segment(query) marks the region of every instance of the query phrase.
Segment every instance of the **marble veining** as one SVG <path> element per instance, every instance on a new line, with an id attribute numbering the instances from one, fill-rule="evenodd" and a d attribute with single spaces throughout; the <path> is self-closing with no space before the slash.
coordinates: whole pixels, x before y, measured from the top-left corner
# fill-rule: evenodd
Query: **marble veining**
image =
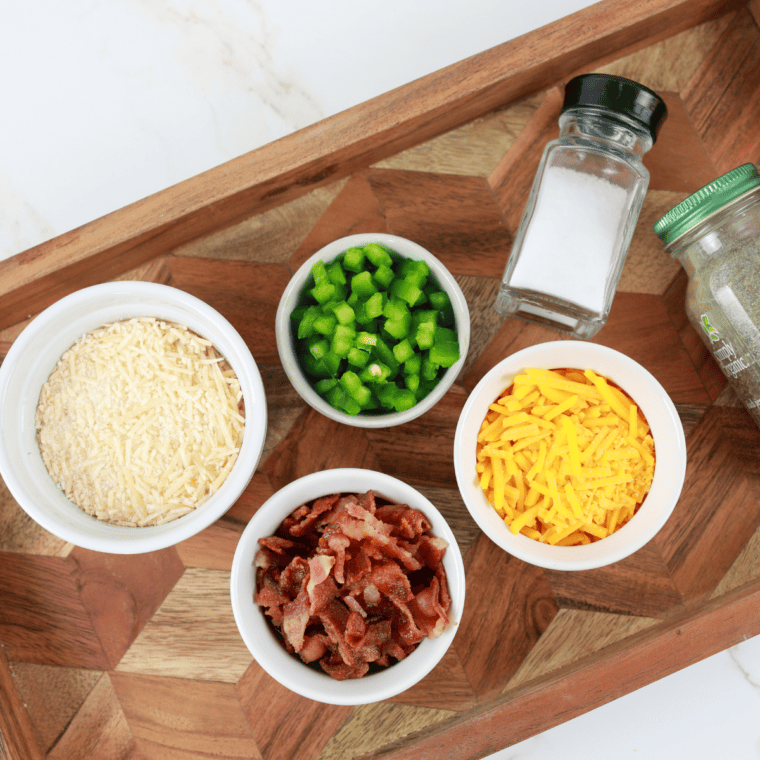
<path id="1" fill-rule="evenodd" d="M 511 0 L 391 0 L 361 4 L 350 0 L 287 0 L 78 0 L 28 0 L 23 3 L 6 3 L 0 28 L 0 79 L 4 100 L 0 169 L 0 260 L 10 256 L 380 94 L 593 4 L 588 0 L 545 0 L 534 5 Z"/>

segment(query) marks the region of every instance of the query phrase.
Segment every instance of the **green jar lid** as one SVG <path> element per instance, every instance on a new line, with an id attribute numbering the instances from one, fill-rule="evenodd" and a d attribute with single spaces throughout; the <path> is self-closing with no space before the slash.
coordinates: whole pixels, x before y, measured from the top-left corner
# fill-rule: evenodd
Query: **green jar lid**
<path id="1" fill-rule="evenodd" d="M 748 163 L 733 169 L 697 191 L 660 218 L 654 225 L 654 231 L 667 246 L 718 210 L 760 184 L 760 173 L 755 165 Z"/>

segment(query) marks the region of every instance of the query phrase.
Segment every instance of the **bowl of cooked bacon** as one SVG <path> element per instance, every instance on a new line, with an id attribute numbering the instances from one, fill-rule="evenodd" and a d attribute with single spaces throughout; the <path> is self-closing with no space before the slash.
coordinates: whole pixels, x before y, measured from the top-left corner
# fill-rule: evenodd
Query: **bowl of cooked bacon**
<path id="1" fill-rule="evenodd" d="M 257 663 L 277 681 L 302 696 L 330 704 L 355 705 L 381 701 L 403 692 L 427 675 L 441 659 L 453 640 L 464 605 L 465 583 L 462 558 L 454 536 L 445 519 L 429 500 L 408 484 L 383 473 L 361 469 L 333 469 L 310 474 L 283 487 L 257 511 L 240 538 L 233 562 L 231 577 L 231 602 L 239 632 Z"/>

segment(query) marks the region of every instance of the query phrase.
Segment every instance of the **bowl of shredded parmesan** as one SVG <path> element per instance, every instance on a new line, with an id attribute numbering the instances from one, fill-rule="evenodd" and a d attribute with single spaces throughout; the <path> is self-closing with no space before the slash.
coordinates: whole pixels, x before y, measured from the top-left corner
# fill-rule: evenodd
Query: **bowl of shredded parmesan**
<path id="1" fill-rule="evenodd" d="M 566 340 L 535 345 L 511 355 L 492 368 L 475 387 L 462 411 L 455 436 L 454 457 L 456 477 L 465 504 L 480 528 L 502 549 L 532 564 L 555 570 L 586 570 L 614 563 L 640 549 L 659 531 L 674 509 L 682 489 L 686 464 L 685 436 L 679 417 L 666 391 L 649 371 L 624 354 L 602 345 Z"/>
<path id="2" fill-rule="evenodd" d="M 266 437 L 266 400 L 260 374 L 248 347 L 230 323 L 208 304 L 178 289 L 153 283 L 125 281 L 87 287 L 58 301 L 35 318 L 16 339 L 0 369 L 1 431 L 0 441 L 0 471 L 12 495 L 30 517 L 56 536 L 84 548 L 119 554 L 141 553 L 167 547 L 194 535 L 223 515 L 242 493 L 256 469 Z"/>

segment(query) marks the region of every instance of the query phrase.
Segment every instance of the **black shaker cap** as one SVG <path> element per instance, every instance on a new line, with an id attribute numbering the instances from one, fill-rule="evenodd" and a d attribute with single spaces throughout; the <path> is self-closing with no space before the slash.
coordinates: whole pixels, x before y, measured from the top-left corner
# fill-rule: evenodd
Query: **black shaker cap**
<path id="1" fill-rule="evenodd" d="M 617 76 L 593 73 L 578 76 L 572 79 L 566 84 L 564 102 L 562 111 L 577 107 L 589 107 L 623 115 L 633 120 L 648 130 L 655 142 L 658 133 L 667 116 L 667 107 L 663 99 L 650 89 L 634 81 Z"/>

